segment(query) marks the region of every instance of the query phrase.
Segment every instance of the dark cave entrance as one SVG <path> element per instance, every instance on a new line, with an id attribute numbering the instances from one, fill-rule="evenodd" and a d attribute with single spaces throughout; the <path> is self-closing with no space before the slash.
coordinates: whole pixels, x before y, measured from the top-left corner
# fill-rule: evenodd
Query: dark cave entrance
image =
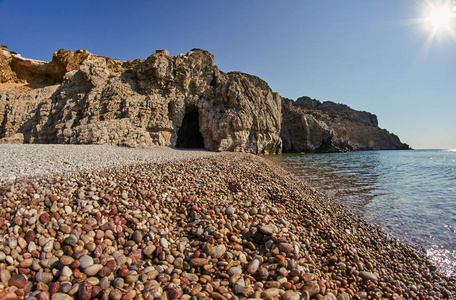
<path id="1" fill-rule="evenodd" d="M 197 109 L 192 109 L 185 114 L 181 127 L 179 128 L 177 141 L 176 146 L 178 148 L 204 148 L 204 141 L 199 129 L 199 114 Z"/>

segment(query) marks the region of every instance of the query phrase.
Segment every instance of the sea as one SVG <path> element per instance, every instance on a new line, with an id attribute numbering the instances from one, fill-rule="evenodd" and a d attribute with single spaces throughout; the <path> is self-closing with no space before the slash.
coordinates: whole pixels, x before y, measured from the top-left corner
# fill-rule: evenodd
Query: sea
<path id="1" fill-rule="evenodd" d="M 451 150 L 410 150 L 388 151 L 370 151 L 339 153 L 311 154 L 287 154 L 270 157 L 275 161 L 308 183 L 368 222 L 381 228 L 406 243 L 425 252 L 430 260 L 437 266 L 441 273 L 449 277 L 456 277 L 456 149 Z"/>

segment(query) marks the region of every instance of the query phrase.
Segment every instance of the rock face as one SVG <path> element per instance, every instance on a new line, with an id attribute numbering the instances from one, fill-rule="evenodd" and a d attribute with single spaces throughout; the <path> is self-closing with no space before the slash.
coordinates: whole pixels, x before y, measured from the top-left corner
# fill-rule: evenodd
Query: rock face
<path id="1" fill-rule="evenodd" d="M 212 54 L 198 49 L 173 57 L 165 50 L 158 50 L 146 60 L 122 61 L 92 54 L 84 50 L 73 51 L 59 50 L 49 62 L 26 59 L 0 45 L 0 143 L 47 143 L 104 144 L 133 147 L 145 147 L 155 145 L 188 148 L 202 148 L 215 151 L 235 151 L 262 154 L 289 152 L 330 152 L 360 150 L 407 149 L 408 145 L 401 143 L 398 137 L 378 127 L 377 117 L 373 114 L 353 110 L 345 105 L 318 101 L 304 96 L 295 102 L 281 97 L 272 91 L 266 82 L 254 76 L 238 72 L 224 73 L 217 68 Z"/>
<path id="2" fill-rule="evenodd" d="M 257 77 L 237 72 L 225 74 L 215 66 L 213 56 L 206 51 L 196 49 L 172 58 L 166 50 L 159 50 L 147 59 L 124 62 L 90 54 L 84 50 L 73 51 L 61 50 L 55 53 L 51 63 L 24 59 L 2 47 L 0 55 L 2 89 L 0 93 L 0 138 L 5 142 L 46 143 L 103 144 L 136 147 L 159 145 L 163 146 L 198 147 L 218 151 L 238 151 L 254 153 L 280 153 L 282 146 L 279 134 L 281 123 L 281 98 L 277 93 L 273 93 L 267 84 Z"/>
<path id="3" fill-rule="evenodd" d="M 58 84 L 62 82 L 65 74 L 70 71 L 78 70 L 85 60 L 91 60 L 97 58 L 104 58 L 109 68 L 116 72 L 123 72 L 131 68 L 143 60 L 127 61 L 127 62 L 116 60 L 106 57 L 92 54 L 83 49 L 75 51 L 71 51 L 62 49 L 54 53 L 52 60 L 48 62 L 24 58 L 14 52 L 8 51 L 7 47 L 0 45 L 0 83 L 21 83 L 40 86 Z"/>
<path id="4" fill-rule="evenodd" d="M 407 144 L 403 144 L 397 136 L 385 130 L 378 127 L 377 117 L 373 114 L 367 112 L 354 110 L 345 105 L 327 101 L 323 103 L 317 100 L 306 97 L 301 97 L 295 102 L 291 100 L 282 98 L 282 116 L 281 136 L 283 143 L 283 152 L 336 152 L 345 151 L 370 150 L 411 149 Z"/>
<path id="5" fill-rule="evenodd" d="M 302 108 L 296 107 L 293 101 L 288 99 L 283 98 L 282 103 L 282 109 L 283 115 L 282 120 L 281 135 L 283 146 L 283 152 L 326 152 L 334 150 L 333 139 L 334 134 L 325 122 L 318 120 L 313 116 L 304 112 Z"/>

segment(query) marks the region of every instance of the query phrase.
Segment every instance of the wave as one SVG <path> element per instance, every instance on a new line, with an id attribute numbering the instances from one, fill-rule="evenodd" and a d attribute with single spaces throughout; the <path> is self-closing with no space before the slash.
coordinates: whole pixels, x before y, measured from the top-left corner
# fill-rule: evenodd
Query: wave
<path id="1" fill-rule="evenodd" d="M 439 271 L 447 277 L 451 277 L 456 275 L 456 251 L 451 251 L 444 249 L 440 246 L 435 245 L 426 250 L 427 257 L 435 264 L 438 266 Z"/>

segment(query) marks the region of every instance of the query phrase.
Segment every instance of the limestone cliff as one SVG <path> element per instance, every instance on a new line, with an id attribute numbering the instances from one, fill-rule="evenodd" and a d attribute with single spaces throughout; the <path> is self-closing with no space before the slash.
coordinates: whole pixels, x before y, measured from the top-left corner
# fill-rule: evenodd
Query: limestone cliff
<path id="1" fill-rule="evenodd" d="M 218 69 L 211 54 L 206 51 L 196 49 L 176 57 L 170 56 L 166 50 L 159 50 L 145 60 L 138 60 L 125 62 L 91 54 L 84 50 L 74 51 L 61 50 L 55 53 L 51 62 L 43 62 L 25 59 L 3 47 L 0 51 L 1 82 L 0 101 L 0 137 L 3 142 L 99 144 L 108 144 L 135 147 L 158 145 L 166 146 L 197 147 L 218 151 L 240 151 L 254 153 L 280 153 L 282 146 L 279 134 L 281 123 L 281 97 L 276 93 L 272 92 L 268 85 L 257 77 L 237 72 L 225 74 Z"/>
<path id="2" fill-rule="evenodd" d="M 282 97 L 282 118 L 281 135 L 283 146 L 283 152 L 324 152 L 333 151 L 334 147 L 332 139 L 333 139 L 333 133 L 324 121 L 318 120 L 310 114 L 306 114 L 301 108 L 295 106 L 295 103 L 291 100 Z"/>
<path id="3" fill-rule="evenodd" d="M 354 110 L 343 104 L 339 104 L 329 101 L 323 102 L 307 97 L 301 97 L 295 101 L 283 98 L 282 103 L 282 110 L 283 116 L 281 130 L 281 136 L 283 143 L 283 152 L 333 152 L 367 150 L 411 149 L 407 144 L 403 144 L 397 136 L 385 130 L 378 127 L 377 117 L 373 114 L 367 112 Z"/>
<path id="4" fill-rule="evenodd" d="M 281 97 L 272 91 L 266 82 L 254 76 L 238 72 L 226 73 L 219 70 L 215 64 L 213 55 L 206 51 L 195 49 L 184 55 L 170 56 L 166 50 L 158 50 L 148 58 L 131 61 L 122 61 L 92 54 L 85 50 L 72 51 L 62 50 L 57 51 L 50 62 L 26 59 L 0 45 L 0 143 L 48 143 L 107 144 L 134 147 L 143 147 L 155 145 L 177 147 L 196 147 L 219 151 L 238 151 L 254 153 L 309 152 L 327 152 L 378 149 L 405 149 L 409 146 L 401 143 L 398 137 L 378 127 L 377 117 L 373 114 L 353 110 L 345 105 L 318 101 L 304 96 L 295 102 Z"/>

